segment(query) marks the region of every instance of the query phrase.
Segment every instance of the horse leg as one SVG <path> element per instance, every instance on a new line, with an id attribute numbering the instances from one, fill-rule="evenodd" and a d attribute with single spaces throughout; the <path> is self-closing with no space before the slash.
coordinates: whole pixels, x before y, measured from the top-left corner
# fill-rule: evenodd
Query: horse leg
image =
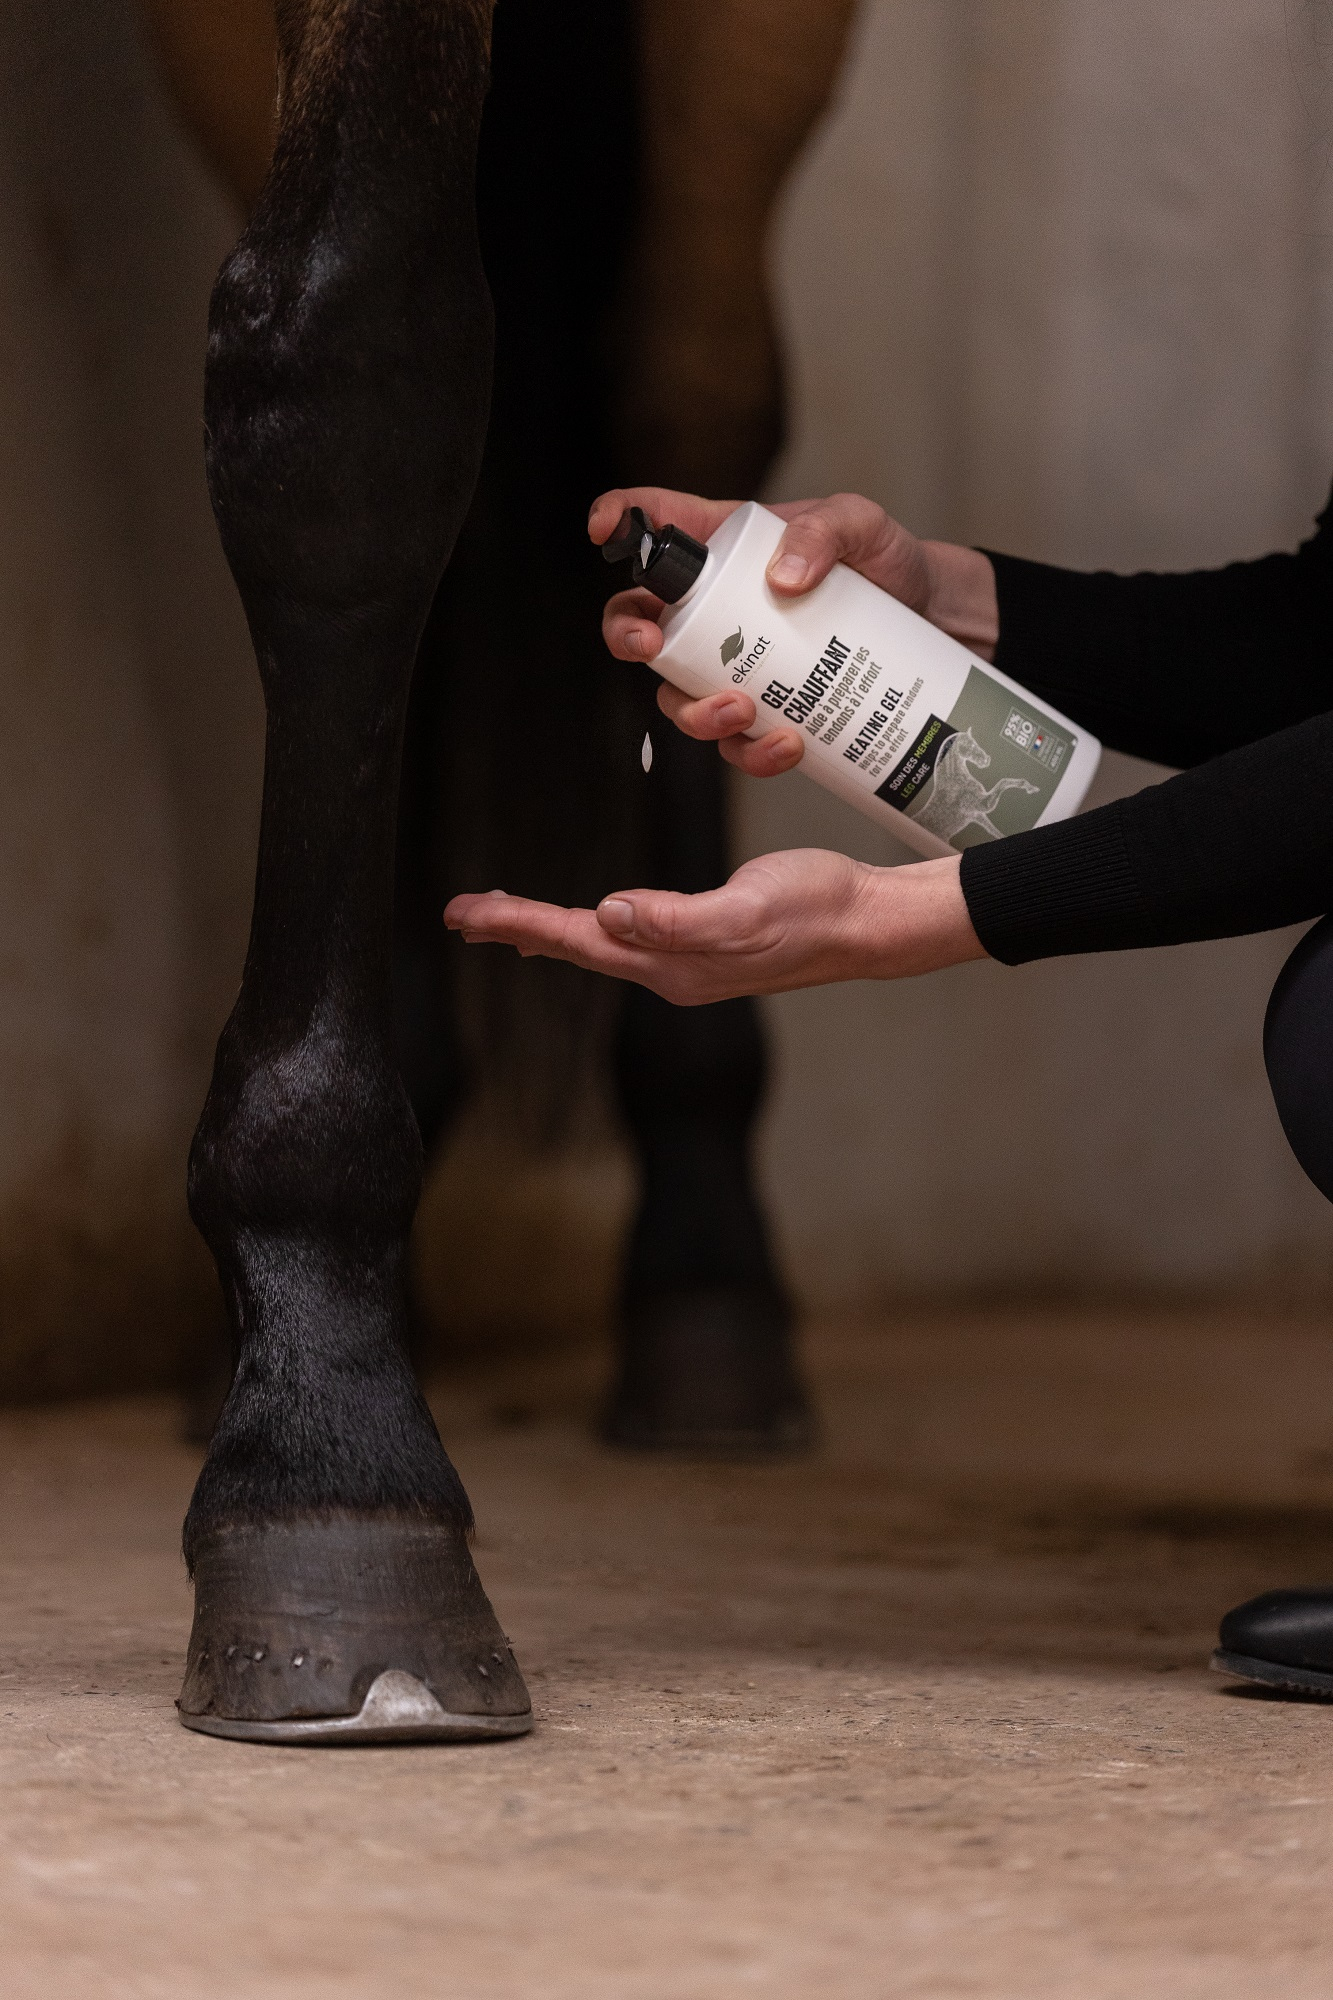
<path id="1" fill-rule="evenodd" d="M 852 0 L 683 0 L 675 9 L 639 7 L 644 133 L 640 222 L 626 288 L 625 320 L 634 329 L 619 395 L 624 464 L 633 479 L 708 493 L 755 493 L 783 436 L 783 378 L 765 265 L 769 217 L 788 168 L 832 91 L 853 12 Z M 631 1445 L 782 1447 L 807 1438 L 811 1419 L 791 1358 L 791 1308 L 775 1263 L 753 1177 L 751 1143 L 766 1073 L 761 1022 L 752 1001 L 685 1011 L 632 988 L 622 1012 L 616 1063 L 619 1100 L 640 1169 L 641 1197 L 626 1256 L 621 1299 L 621 1367 L 606 1426 L 614 1441 Z M 713 887 L 729 873 L 724 770 L 716 754 L 656 729 L 648 851 L 653 882 L 685 891 Z"/>
<path id="2" fill-rule="evenodd" d="M 488 0 L 286 0 L 280 8 L 280 132 L 273 167 L 250 223 L 217 281 L 210 317 L 205 423 L 211 499 L 256 647 L 269 717 L 255 912 L 240 998 L 223 1034 L 190 1165 L 191 1209 L 216 1258 L 238 1345 L 238 1369 L 188 1511 L 183 1541 L 197 1596 L 180 1717 L 191 1728 L 263 1740 L 512 1735 L 531 1726 L 527 1692 L 467 1552 L 470 1506 L 411 1375 L 404 1343 L 404 1251 L 420 1184 L 421 1144 L 393 1058 L 391 897 L 398 770 L 411 669 L 433 593 L 463 517 L 481 454 L 490 370 L 490 309 L 476 247 L 472 181 L 488 46 Z"/>
<path id="3" fill-rule="evenodd" d="M 620 1305 L 620 1368 L 605 1426 L 612 1442 L 643 1448 L 781 1449 L 808 1441 L 812 1418 L 792 1359 L 792 1308 L 776 1266 L 753 1174 L 752 1139 L 767 1076 L 763 1030 L 755 1003 L 740 999 L 695 1009 L 676 1008 L 641 987 L 626 994 L 617 1037 L 616 1074 L 620 1105 L 637 1156 L 641 1194 L 625 1258 Z M 727 857 L 723 769 L 714 751 L 664 729 L 654 732 L 655 879 L 685 890 L 706 889 L 726 877 Z"/>
<path id="4" fill-rule="evenodd" d="M 446 898 L 437 865 L 437 796 L 442 701 L 433 649 L 427 639 L 420 653 L 408 710 L 401 784 L 394 915 L 395 1032 L 400 1065 L 428 1162 L 448 1131 L 465 1095 L 467 1082 L 452 996 L 452 957 L 439 916 Z M 205 153 L 245 208 L 252 208 L 268 173 L 272 155 L 275 48 L 274 0 L 139 0 L 177 107 Z M 222 1326 L 214 1349 L 201 1356 L 187 1407 L 187 1433 L 202 1443 L 210 1438 L 233 1374 L 233 1357 Z M 415 1348 L 424 1329 L 409 1295 L 409 1331 Z"/>

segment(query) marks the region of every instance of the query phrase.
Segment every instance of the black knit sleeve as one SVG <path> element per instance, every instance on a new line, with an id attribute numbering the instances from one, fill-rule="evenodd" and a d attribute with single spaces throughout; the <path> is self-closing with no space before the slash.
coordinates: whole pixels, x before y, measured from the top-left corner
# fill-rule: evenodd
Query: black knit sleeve
<path id="1" fill-rule="evenodd" d="M 962 888 L 980 942 L 992 956 L 1010 965 L 1054 955 L 1172 944 L 1259 931 L 1319 916 L 1333 909 L 1333 713 L 1325 713 L 1075 819 L 966 849 L 962 858 Z"/>
<path id="2" fill-rule="evenodd" d="M 1215 570 L 1171 575 L 1078 573 L 993 553 L 1001 618 L 996 666 L 1097 734 L 1111 748 L 1167 764 L 1188 767 L 1333 707 L 1333 528 L 1328 510 L 1320 519 L 1318 532 L 1294 554 L 1280 554 Z"/>

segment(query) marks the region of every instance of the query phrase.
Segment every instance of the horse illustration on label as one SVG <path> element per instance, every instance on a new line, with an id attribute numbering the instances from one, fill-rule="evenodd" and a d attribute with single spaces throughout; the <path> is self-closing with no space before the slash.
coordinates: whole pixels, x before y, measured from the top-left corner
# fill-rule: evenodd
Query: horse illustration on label
<path id="1" fill-rule="evenodd" d="M 992 838 L 1001 839 L 1002 833 L 989 817 L 1003 794 L 1016 789 L 1031 795 L 1039 788 L 1023 778 L 1003 777 L 987 790 L 975 776 L 972 767 L 983 771 L 993 762 L 989 753 L 978 743 L 970 728 L 956 730 L 940 753 L 934 767 L 932 788 L 926 803 L 911 815 L 919 824 L 946 841 L 951 841 L 967 827 L 976 826 Z"/>

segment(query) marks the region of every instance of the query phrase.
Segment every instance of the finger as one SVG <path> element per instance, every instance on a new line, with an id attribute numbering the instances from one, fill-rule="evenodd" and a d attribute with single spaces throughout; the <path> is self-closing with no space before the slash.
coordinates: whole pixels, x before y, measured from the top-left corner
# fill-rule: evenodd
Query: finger
<path id="1" fill-rule="evenodd" d="M 723 757 L 735 767 L 754 777 L 774 777 L 794 768 L 802 759 L 805 741 L 798 730 L 780 727 L 752 740 L 742 732 L 754 726 L 756 711 L 753 703 L 747 696 L 727 694 L 704 698 L 692 698 L 665 681 L 658 688 L 658 706 L 682 732 L 698 740 L 717 741 Z"/>
<path id="2" fill-rule="evenodd" d="M 596 912 L 597 922 L 606 934 L 625 946 L 633 945 L 658 953 L 701 953 L 742 951 L 754 925 L 754 893 L 730 883 L 718 889 L 694 895 L 658 890 L 617 891 L 602 900 Z"/>
<path id="3" fill-rule="evenodd" d="M 860 495 L 839 494 L 823 500 L 774 508 L 789 523 L 767 570 L 769 584 L 778 594 L 800 595 L 814 588 L 840 560 L 857 570 L 882 563 L 895 533 L 902 533 L 879 506 Z"/>
<path id="4" fill-rule="evenodd" d="M 497 938 L 504 929 L 523 924 L 540 928 L 566 913 L 555 906 L 538 903 L 525 898 L 512 897 L 501 889 L 486 892 L 462 893 L 453 897 L 445 907 L 444 918 L 447 929 L 475 934 L 493 930 Z"/>
<path id="5" fill-rule="evenodd" d="M 617 659 L 641 663 L 654 661 L 665 643 L 657 619 L 663 607 L 662 601 L 646 590 L 639 589 L 618 594 L 608 602 L 603 615 L 603 638 L 608 649 Z"/>
<path id="6" fill-rule="evenodd" d="M 638 943 L 622 942 L 589 911 L 537 904 L 493 893 L 487 896 L 454 898 L 445 915 L 452 928 L 461 930 L 466 944 L 495 943 L 514 947 L 524 956 L 541 955 L 565 961 L 587 970 L 641 984 L 679 1006 L 703 1005 L 750 990 L 744 976 L 722 958 L 686 953 L 678 956 Z"/>
<path id="7" fill-rule="evenodd" d="M 452 899 L 444 913 L 447 927 L 459 931 L 468 944 L 495 943 L 510 945 L 525 956 L 542 955 L 622 977 L 644 978 L 652 954 L 623 941 L 599 924 L 593 911 L 564 908 L 494 892 L 483 895 L 461 895 Z"/>
<path id="8" fill-rule="evenodd" d="M 752 777 L 767 778 L 779 776 L 795 768 L 803 759 L 804 739 L 798 730 L 787 728 L 770 731 L 756 740 L 742 735 L 728 737 L 719 744 L 720 753 L 727 762 Z"/>
<path id="9" fill-rule="evenodd" d="M 591 910 L 555 911 L 556 922 L 537 921 L 517 913 L 500 913 L 494 933 L 464 929 L 464 943 L 513 946 L 524 956 L 541 955 L 571 963 L 583 969 L 641 985 L 681 1008 L 704 1005 L 753 991 L 744 963 L 734 963 L 725 956 L 684 952 L 678 955 L 632 944 L 626 946 L 602 928 Z"/>
<path id="10" fill-rule="evenodd" d="M 655 527 L 674 524 L 699 540 L 707 541 L 740 503 L 735 501 L 713 501 L 700 496 L 656 487 L 614 489 L 600 496 L 593 504 L 589 518 L 589 536 L 600 547 L 614 534 L 626 510 L 635 506 L 640 507 Z"/>
<path id="11" fill-rule="evenodd" d="M 658 688 L 657 701 L 660 710 L 686 735 L 701 741 L 716 741 L 736 735 L 754 725 L 756 714 L 755 705 L 749 697 L 739 693 L 724 693 L 703 698 L 691 697 L 664 680 Z"/>

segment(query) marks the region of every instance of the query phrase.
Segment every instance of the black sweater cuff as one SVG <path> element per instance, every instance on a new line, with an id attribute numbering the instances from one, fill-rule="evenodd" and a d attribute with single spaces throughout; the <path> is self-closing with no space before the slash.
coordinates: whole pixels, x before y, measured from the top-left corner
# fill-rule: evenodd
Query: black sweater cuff
<path id="1" fill-rule="evenodd" d="M 1182 575 L 1075 573 L 992 553 L 1001 623 L 995 665 L 1115 749 L 1188 768 L 1175 777 L 1077 819 L 967 849 L 962 860 L 962 886 L 978 937 L 991 955 L 1009 964 L 1061 954 L 1170 944 L 1258 931 L 1323 915 L 1333 904 L 1333 616 L 1333 516 L 1324 516 L 1318 534 L 1296 553 Z"/>
<path id="2" fill-rule="evenodd" d="M 1076 818 L 966 849 L 962 859 L 962 888 L 979 939 L 990 955 L 1010 964 L 1071 953 L 1167 945 L 1266 930 L 1324 915 L 1333 903 L 1333 716 L 1331 711 Z"/>
<path id="3" fill-rule="evenodd" d="M 1125 836 L 1119 802 L 1081 817 L 964 850 L 960 880 L 974 930 L 989 956 L 1011 965 L 1049 956 L 1114 949 L 1142 942 L 1141 934 L 1147 915 Z"/>
<path id="4" fill-rule="evenodd" d="M 1079 573 L 983 550 L 994 567 L 999 621 L 995 666 L 1096 734 L 1106 747 L 1164 764 L 1187 768 L 1290 726 L 1330 706 L 1329 639 L 1333 578 L 1322 534 L 1295 556 L 1278 555 L 1220 570 L 1178 575 Z"/>

